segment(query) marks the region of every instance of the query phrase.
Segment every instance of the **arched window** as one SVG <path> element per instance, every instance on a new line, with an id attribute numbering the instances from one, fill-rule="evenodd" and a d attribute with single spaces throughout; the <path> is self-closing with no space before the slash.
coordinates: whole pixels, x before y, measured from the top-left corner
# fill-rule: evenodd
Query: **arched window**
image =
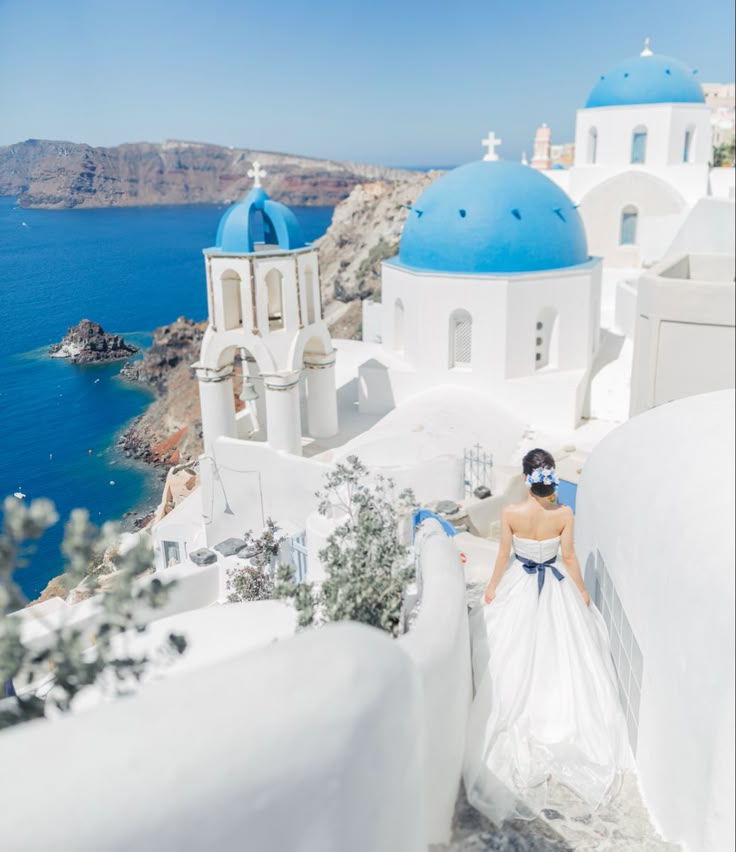
<path id="1" fill-rule="evenodd" d="M 647 137 L 648 133 L 646 127 L 640 125 L 634 129 L 632 136 L 631 159 L 631 164 L 642 164 L 646 162 Z"/>
<path id="2" fill-rule="evenodd" d="M 688 163 L 692 162 L 694 138 L 695 134 L 695 129 L 692 127 L 688 127 L 685 133 L 683 148 L 683 162 Z"/>
<path id="3" fill-rule="evenodd" d="M 620 245 L 635 245 L 637 241 L 638 209 L 631 205 L 624 208 L 621 213 L 620 232 Z"/>
<path id="4" fill-rule="evenodd" d="M 535 369 L 539 370 L 546 367 L 558 367 L 558 362 L 559 337 L 558 332 L 558 312 L 549 306 L 540 311 L 535 326 Z"/>
<path id="5" fill-rule="evenodd" d="M 283 305 L 283 277 L 281 272 L 276 269 L 270 269 L 266 275 L 265 279 L 267 288 L 269 331 L 278 330 L 284 328 Z"/>
<path id="6" fill-rule="evenodd" d="M 596 128 L 592 127 L 589 131 L 588 136 L 588 164 L 595 164 L 597 160 L 597 155 L 598 133 Z"/>
<path id="7" fill-rule="evenodd" d="M 221 277 L 222 299 L 222 308 L 223 312 L 222 323 L 223 330 L 228 330 L 235 329 L 241 326 L 242 322 L 242 308 L 240 292 L 240 288 L 241 280 L 239 275 L 232 270 L 226 270 Z"/>
<path id="8" fill-rule="evenodd" d="M 472 318 L 466 310 L 455 310 L 451 316 L 450 323 L 450 349 L 449 356 L 450 368 L 469 368 L 472 363 Z"/>
<path id="9" fill-rule="evenodd" d="M 394 347 L 397 352 L 403 353 L 405 344 L 404 338 L 405 332 L 405 313 L 403 303 L 401 299 L 397 299 L 394 308 Z"/>
<path id="10" fill-rule="evenodd" d="M 314 324 L 316 313 L 315 305 L 320 295 L 314 291 L 314 276 L 311 267 L 307 267 L 304 274 L 305 286 L 305 296 L 307 307 L 307 324 Z"/>

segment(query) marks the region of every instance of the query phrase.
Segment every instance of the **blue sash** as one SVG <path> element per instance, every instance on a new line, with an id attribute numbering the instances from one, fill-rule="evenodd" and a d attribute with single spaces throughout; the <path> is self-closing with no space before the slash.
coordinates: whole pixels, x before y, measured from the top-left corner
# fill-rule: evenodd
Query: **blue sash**
<path id="1" fill-rule="evenodd" d="M 538 584 L 538 594 L 540 594 L 544 585 L 546 573 L 546 569 L 550 568 L 553 574 L 558 581 L 562 581 L 565 577 L 553 564 L 556 560 L 556 556 L 544 562 L 538 563 L 515 555 L 516 559 L 521 562 L 523 569 L 529 574 L 537 574 Z"/>

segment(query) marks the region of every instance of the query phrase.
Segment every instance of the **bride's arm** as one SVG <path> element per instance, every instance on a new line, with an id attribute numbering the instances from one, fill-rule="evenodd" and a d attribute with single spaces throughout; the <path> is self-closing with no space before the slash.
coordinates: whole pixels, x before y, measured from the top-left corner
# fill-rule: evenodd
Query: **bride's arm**
<path id="1" fill-rule="evenodd" d="M 589 596 L 584 585 L 579 565 L 574 548 L 573 523 L 573 513 L 568 507 L 566 510 L 568 517 L 561 533 L 561 544 L 560 542 L 561 556 L 569 577 L 580 592 L 586 605 L 589 605 Z"/>
<path id="2" fill-rule="evenodd" d="M 498 552 L 493 573 L 484 593 L 484 603 L 490 603 L 495 597 L 497 587 L 502 577 L 509 559 L 511 549 L 512 537 L 512 532 L 508 519 L 507 510 L 503 509 L 501 516 L 501 532 Z"/>

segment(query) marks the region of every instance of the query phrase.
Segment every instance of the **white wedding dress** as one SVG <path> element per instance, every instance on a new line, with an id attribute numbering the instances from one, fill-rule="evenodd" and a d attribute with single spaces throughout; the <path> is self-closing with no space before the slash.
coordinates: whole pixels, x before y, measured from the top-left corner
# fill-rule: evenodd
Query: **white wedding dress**
<path id="1" fill-rule="evenodd" d="M 471 612 L 471 633 L 475 694 L 471 709 L 463 775 L 469 802 L 498 825 L 506 818 L 533 819 L 546 805 L 549 783 L 557 781 L 574 792 L 591 808 L 599 806 L 615 791 L 622 771 L 632 766 L 624 716 L 620 705 L 606 626 L 593 602 L 587 607 L 559 558 L 560 537 L 539 541 L 513 536 L 513 554 L 498 587 L 494 601 Z"/>

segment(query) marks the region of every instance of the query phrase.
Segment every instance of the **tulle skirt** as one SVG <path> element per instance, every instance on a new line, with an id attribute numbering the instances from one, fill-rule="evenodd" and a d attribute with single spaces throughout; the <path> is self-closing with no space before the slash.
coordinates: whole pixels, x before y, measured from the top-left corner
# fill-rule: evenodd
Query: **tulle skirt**
<path id="1" fill-rule="evenodd" d="M 464 782 L 469 802 L 497 824 L 508 818 L 533 819 L 546 805 L 550 782 L 564 784 L 592 810 L 609 799 L 616 789 L 621 773 L 632 765 L 624 715 L 621 709 L 606 625 L 592 601 L 588 608 L 559 560 L 555 566 L 565 579 L 559 581 L 548 571 L 541 595 L 538 591 L 538 575 L 526 573 L 519 562 L 513 558 L 500 583 L 494 601 L 471 612 L 471 633 L 475 695 L 471 708 L 464 766 Z"/>

